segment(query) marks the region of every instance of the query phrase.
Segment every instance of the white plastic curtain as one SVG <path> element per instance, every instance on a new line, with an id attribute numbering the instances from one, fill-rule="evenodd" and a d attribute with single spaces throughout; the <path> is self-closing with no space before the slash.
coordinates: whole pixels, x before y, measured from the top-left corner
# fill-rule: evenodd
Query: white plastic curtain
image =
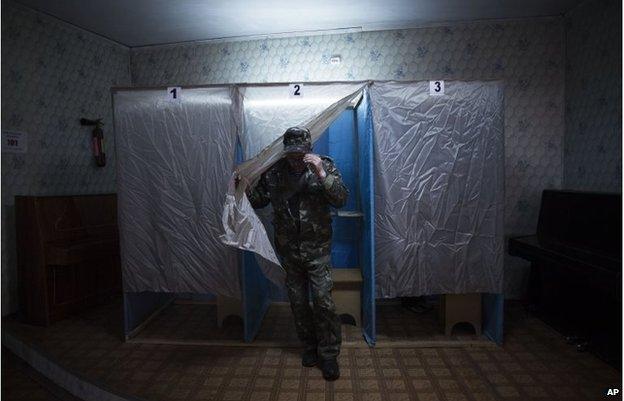
<path id="1" fill-rule="evenodd" d="M 332 115 L 334 109 L 328 110 L 333 104 L 345 99 L 338 107 L 339 113 L 346 107 L 350 105 L 348 99 L 364 87 L 363 83 L 336 83 L 332 84 L 305 84 L 300 89 L 301 97 L 291 96 L 289 85 L 251 86 L 239 87 L 240 101 L 243 106 L 243 132 L 240 138 L 246 160 L 253 158 L 269 145 L 280 138 L 287 129 L 294 126 L 306 126 L 315 124 L 307 128 L 317 131 L 322 129 L 314 138 L 318 138 L 333 120 Z M 314 123 L 314 119 L 327 123 L 323 124 Z"/>
<path id="2" fill-rule="evenodd" d="M 281 137 L 290 126 L 307 126 L 315 142 L 344 109 L 357 103 L 367 82 L 336 84 L 306 84 L 303 99 L 289 97 L 288 85 L 247 85 L 182 89 L 180 101 L 170 102 L 164 89 L 118 91 L 114 95 L 120 234 L 125 291 L 143 291 L 212 293 L 239 297 L 238 259 L 234 247 L 257 253 L 265 262 L 260 264 L 266 277 L 281 285 L 284 275 L 266 229 L 246 198 L 245 189 L 283 155 Z M 375 134 L 376 268 L 377 295 L 381 297 L 410 296 L 441 293 L 500 292 L 502 288 L 503 222 L 503 86 L 496 82 L 447 82 L 445 96 L 429 96 L 428 82 L 372 82 L 370 89 Z M 237 134 L 242 147 L 245 162 L 235 167 Z"/>
<path id="3" fill-rule="evenodd" d="M 114 94 L 114 105 L 116 138 L 119 223 L 124 292 L 152 291 L 169 292 L 212 293 L 235 297 L 240 297 L 237 257 L 235 250 L 223 244 L 219 239 L 222 229 L 220 222 L 223 208 L 223 195 L 227 190 L 228 180 L 233 170 L 239 111 L 235 101 L 234 87 L 183 89 L 177 101 L 172 100 L 164 89 L 119 91 Z"/>
<path id="4" fill-rule="evenodd" d="M 355 104 L 360 98 L 366 83 L 348 84 L 317 84 L 304 86 L 304 98 L 294 99 L 290 97 L 287 85 L 245 87 L 240 89 L 244 111 L 244 134 L 241 139 L 244 155 L 253 157 L 237 167 L 230 180 L 222 219 L 224 230 L 222 241 L 231 246 L 256 253 L 269 263 L 260 263 L 261 268 L 267 277 L 279 285 L 283 282 L 284 273 L 265 227 L 247 199 L 245 190 L 257 180 L 261 174 L 283 156 L 282 136 L 288 127 L 299 126 L 309 129 L 313 144 L 337 117 L 348 107 Z"/>
<path id="5" fill-rule="evenodd" d="M 371 85 L 375 146 L 375 165 L 376 283 L 377 297 L 415 296 L 433 294 L 487 292 L 502 293 L 504 176 L 503 85 L 499 82 L 463 82 L 451 81 L 446 83 L 444 96 L 430 96 L 428 82 L 407 83 L 401 82 L 376 82 Z"/>

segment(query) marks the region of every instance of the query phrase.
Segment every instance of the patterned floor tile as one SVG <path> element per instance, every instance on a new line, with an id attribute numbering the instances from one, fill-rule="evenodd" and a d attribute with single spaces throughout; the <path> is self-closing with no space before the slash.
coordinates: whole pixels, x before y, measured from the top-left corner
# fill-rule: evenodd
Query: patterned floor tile
<path id="1" fill-rule="evenodd" d="M 47 328 L 40 328 L 21 324 L 9 318 L 3 318 L 3 328 L 24 341 L 35 344 L 62 365 L 92 380 L 101 382 L 125 394 L 150 400 L 281 401 L 332 401 L 507 400 L 590 400 L 601 399 L 606 388 L 621 388 L 621 373 L 587 353 L 579 353 L 564 342 L 560 335 L 538 320 L 511 306 L 507 308 L 505 345 L 501 347 L 461 347 L 452 345 L 433 348 L 397 345 L 386 347 L 381 340 L 376 348 L 343 347 L 340 357 L 342 376 L 337 382 L 324 382 L 319 368 L 303 368 L 300 363 L 300 349 L 288 347 L 237 347 L 133 343 L 121 342 L 121 304 L 113 304 L 67 319 Z M 166 332 L 178 338 L 209 338 L 218 332 L 203 332 L 197 327 L 210 328 L 210 324 L 192 318 L 189 326 L 172 312 L 178 310 L 186 317 L 193 316 L 192 309 L 209 320 L 211 309 L 201 305 L 187 310 L 175 307 L 163 316 L 172 316 L 176 324 L 157 320 L 146 328 L 148 336 L 159 336 Z M 3 352 L 2 391 L 3 400 L 48 400 L 49 395 L 6 364 Z M 237 324 L 235 320 L 218 335 L 229 336 L 234 332 Z M 403 310 L 385 309 L 392 316 L 402 316 Z M 418 325 L 418 318 L 404 319 L 405 324 Z M 387 318 L 397 324 L 403 318 Z M 291 318 L 286 313 L 280 319 Z M 384 320 L 382 307 L 380 320 Z"/>

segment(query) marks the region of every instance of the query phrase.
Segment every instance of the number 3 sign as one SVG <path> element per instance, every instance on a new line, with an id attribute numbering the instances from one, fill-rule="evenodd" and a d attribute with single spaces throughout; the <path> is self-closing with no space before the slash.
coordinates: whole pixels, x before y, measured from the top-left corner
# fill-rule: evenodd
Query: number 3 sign
<path id="1" fill-rule="evenodd" d="M 303 96 L 303 84 L 290 84 L 289 87 L 289 97 L 294 98 L 302 98 Z"/>
<path id="2" fill-rule="evenodd" d="M 439 80 L 435 81 L 430 81 L 429 88 L 429 94 L 435 96 L 445 95 L 444 94 L 444 89 L 445 89 L 443 80 Z"/>

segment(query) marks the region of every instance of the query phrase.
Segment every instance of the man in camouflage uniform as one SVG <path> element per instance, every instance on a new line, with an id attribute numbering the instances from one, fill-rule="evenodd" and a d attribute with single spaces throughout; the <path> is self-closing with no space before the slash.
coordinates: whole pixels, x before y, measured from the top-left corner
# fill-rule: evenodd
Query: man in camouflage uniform
<path id="1" fill-rule="evenodd" d="M 286 284 L 298 335 L 306 348 L 301 358 L 303 366 L 315 366 L 319 358 L 324 379 L 334 380 L 340 376 L 336 358 L 340 352 L 341 338 L 341 324 L 331 297 L 332 282 L 330 261 L 332 229 L 331 225 L 330 206 L 339 208 L 345 205 L 349 193 L 338 170 L 330 158 L 313 154 L 309 130 L 296 127 L 287 130 L 283 139 L 286 155 L 263 174 L 254 188 L 247 193 L 253 208 L 262 208 L 271 203 L 274 211 L 275 246 L 287 274 Z M 308 284 L 312 292 L 313 309 L 309 305 Z"/>

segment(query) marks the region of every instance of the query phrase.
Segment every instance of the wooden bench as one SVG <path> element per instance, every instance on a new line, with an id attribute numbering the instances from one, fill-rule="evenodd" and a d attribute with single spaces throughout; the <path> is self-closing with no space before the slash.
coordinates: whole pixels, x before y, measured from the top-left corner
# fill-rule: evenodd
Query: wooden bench
<path id="1" fill-rule="evenodd" d="M 356 268 L 334 268 L 332 271 L 332 278 L 333 282 L 332 297 L 336 307 L 336 311 L 338 315 L 350 315 L 355 321 L 356 326 L 361 327 L 361 297 L 362 277 L 360 269 Z"/>
<path id="2" fill-rule="evenodd" d="M 440 303 L 440 317 L 444 326 L 445 336 L 450 336 L 455 325 L 459 323 L 467 323 L 473 326 L 476 335 L 480 337 L 482 330 L 482 313 L 481 294 L 477 293 L 469 294 L 448 294 L 442 295 Z"/>

